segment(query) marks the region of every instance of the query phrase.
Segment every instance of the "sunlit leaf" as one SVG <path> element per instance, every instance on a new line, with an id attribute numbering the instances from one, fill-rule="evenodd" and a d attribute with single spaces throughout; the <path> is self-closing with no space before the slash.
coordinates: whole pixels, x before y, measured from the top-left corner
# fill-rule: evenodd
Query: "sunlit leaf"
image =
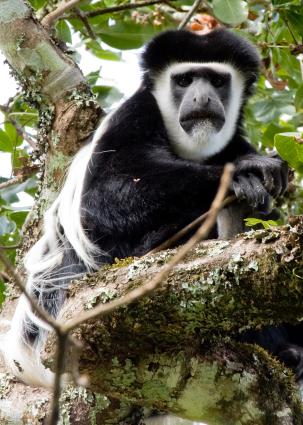
<path id="1" fill-rule="evenodd" d="M 233 25 L 237 25 L 243 22 L 247 19 L 248 15 L 248 7 L 246 2 L 239 0 L 213 0 L 213 9 L 215 16 L 223 22 L 229 24 Z"/>
<path id="2" fill-rule="evenodd" d="M 9 220 L 6 216 L 0 216 L 0 236 L 5 235 L 3 234 L 8 234 L 15 231 L 16 227 L 16 225 L 13 221 Z"/>
<path id="3" fill-rule="evenodd" d="M 13 152 L 14 146 L 10 138 L 6 133 L 4 130 L 0 129 L 0 151 L 7 152 Z"/>
<path id="4" fill-rule="evenodd" d="M 57 24 L 56 26 L 57 36 L 63 41 L 67 43 L 72 43 L 72 35 L 70 29 L 68 25 L 64 20 L 60 20 Z"/>
<path id="5" fill-rule="evenodd" d="M 302 134 L 295 132 L 286 132 L 288 133 L 276 134 L 275 137 L 275 146 L 278 152 L 283 159 L 288 162 L 289 165 L 294 168 L 300 172 L 303 172 L 303 145 Z"/>
<path id="6" fill-rule="evenodd" d="M 271 227 L 277 226 L 277 222 L 273 220 L 264 220 L 256 218 L 245 218 L 244 221 L 246 226 L 251 227 L 258 225 L 261 225 L 263 228 L 268 229 Z"/>
<path id="7" fill-rule="evenodd" d="M 303 83 L 298 89 L 296 92 L 294 103 L 297 110 L 303 109 Z"/>

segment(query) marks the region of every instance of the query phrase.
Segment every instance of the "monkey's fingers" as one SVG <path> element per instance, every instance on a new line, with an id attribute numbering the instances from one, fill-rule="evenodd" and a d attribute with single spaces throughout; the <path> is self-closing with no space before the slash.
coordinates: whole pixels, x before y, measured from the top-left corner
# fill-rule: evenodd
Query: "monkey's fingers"
<path id="1" fill-rule="evenodd" d="M 287 188 L 288 182 L 288 168 L 287 163 L 277 156 L 272 157 L 266 159 L 268 160 L 261 166 L 260 171 L 262 174 L 262 179 L 264 186 L 271 196 L 275 198 L 279 197 L 284 193 Z"/>
<path id="2" fill-rule="evenodd" d="M 236 177 L 233 183 L 233 188 L 236 195 L 238 199 L 245 199 L 249 205 L 264 212 L 268 211 L 268 209 L 270 202 L 270 196 L 264 187 L 261 181 L 258 177 L 253 174 L 249 173 L 248 175 L 243 175 L 241 174 Z"/>

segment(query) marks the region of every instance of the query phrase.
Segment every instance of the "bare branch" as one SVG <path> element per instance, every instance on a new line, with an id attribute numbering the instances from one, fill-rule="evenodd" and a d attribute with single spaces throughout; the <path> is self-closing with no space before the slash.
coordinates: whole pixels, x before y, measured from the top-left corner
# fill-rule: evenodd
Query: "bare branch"
<path id="1" fill-rule="evenodd" d="M 60 333 L 61 331 L 60 325 L 43 309 L 39 305 L 33 298 L 31 294 L 27 290 L 21 278 L 5 255 L 1 252 L 3 251 L 0 247 L 0 260 L 6 268 L 7 273 L 13 280 L 16 285 L 21 291 L 27 299 L 33 310 L 42 320 L 56 331 L 56 333 Z"/>
<path id="2" fill-rule="evenodd" d="M 127 10 L 135 9 L 139 8 L 153 5 L 157 4 L 166 3 L 166 1 L 164 0 L 146 0 L 148 1 L 143 1 L 135 3 L 122 4 L 122 5 L 105 8 L 92 10 L 85 13 L 85 17 L 90 18 L 106 14 Z M 64 17 L 67 18 L 67 16 Z M 170 0 L 173 1 L 175 0 Z"/>
<path id="3" fill-rule="evenodd" d="M 21 245 L 19 243 L 18 245 L 14 245 L 0 246 L 0 250 L 14 250 L 20 248 Z"/>
<path id="4" fill-rule="evenodd" d="M 54 382 L 53 393 L 50 410 L 50 414 L 49 418 L 47 422 L 48 425 L 57 425 L 59 417 L 60 410 L 60 405 L 59 400 L 60 402 L 61 388 L 61 379 L 64 368 L 66 353 L 68 338 L 68 334 L 64 333 L 58 333 L 57 336 L 56 361 L 55 378 Z"/>
<path id="5" fill-rule="evenodd" d="M 16 177 L 15 177 L 2 183 L 0 183 L 0 190 L 4 189 L 11 186 L 21 183 L 27 178 L 27 176 L 21 175 Z"/>
<path id="6" fill-rule="evenodd" d="M 195 1 L 191 8 L 188 12 L 187 14 L 181 22 L 178 28 L 179 30 L 185 28 L 185 27 L 190 20 L 191 18 L 199 8 L 202 2 L 202 0 L 195 0 Z"/>
<path id="7" fill-rule="evenodd" d="M 228 190 L 231 178 L 234 168 L 232 164 L 227 164 L 224 169 L 219 188 L 216 196 L 212 204 L 207 218 L 203 224 L 189 241 L 179 249 L 175 255 L 167 265 L 163 267 L 159 273 L 152 279 L 140 287 L 133 290 L 118 299 L 106 304 L 103 304 L 90 311 L 85 312 L 81 315 L 70 320 L 61 326 L 64 332 L 69 332 L 83 323 L 95 318 L 107 315 L 119 307 L 127 305 L 148 295 L 157 289 L 167 277 L 169 273 L 187 254 L 199 241 L 206 237 L 215 223 L 218 214 L 222 206 L 225 197 Z"/>
<path id="8" fill-rule="evenodd" d="M 33 174 L 38 171 L 38 167 L 34 165 L 33 166 L 29 166 L 22 168 L 18 169 L 18 175 L 15 177 L 4 182 L 0 183 L 0 190 L 4 189 L 11 186 L 22 183 L 23 182 Z"/>
<path id="9" fill-rule="evenodd" d="M 4 114 L 5 114 L 7 120 L 13 125 L 17 132 L 32 148 L 34 151 L 36 148 L 36 144 L 34 140 L 30 137 L 18 123 L 15 119 L 10 116 L 10 110 L 8 106 L 0 105 L 0 111 Z"/>
<path id="10" fill-rule="evenodd" d="M 90 38 L 94 40 L 96 39 L 96 36 L 88 20 L 86 15 L 81 9 L 77 8 L 75 9 L 75 13 L 83 23 L 87 31 Z"/>
<path id="11" fill-rule="evenodd" d="M 56 9 L 51 12 L 43 18 L 41 22 L 43 26 L 47 28 L 51 28 L 58 19 L 67 11 L 74 7 L 83 0 L 71 0 L 67 1 L 67 2 L 63 0 L 64 1 L 60 2 Z"/>

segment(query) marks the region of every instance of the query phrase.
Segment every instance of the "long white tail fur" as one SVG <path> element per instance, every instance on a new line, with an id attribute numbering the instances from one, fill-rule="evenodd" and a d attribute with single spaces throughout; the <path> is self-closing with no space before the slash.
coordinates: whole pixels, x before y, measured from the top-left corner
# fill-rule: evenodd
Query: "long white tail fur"
<path id="1" fill-rule="evenodd" d="M 43 236 L 31 249 L 25 259 L 25 265 L 28 275 L 26 287 L 28 292 L 34 295 L 41 305 L 47 295 L 66 288 L 69 281 L 87 271 L 96 269 L 98 265 L 95 260 L 96 256 L 100 253 L 98 249 L 87 237 L 81 223 L 80 206 L 85 174 L 91 160 L 94 147 L 106 129 L 107 117 L 98 128 L 92 141 L 78 152 L 72 162 L 63 187 L 59 195 L 53 204 L 45 214 Z M 47 325 L 33 313 L 29 304 L 24 295 L 21 295 L 8 332 L 0 337 L 0 347 L 6 363 L 13 374 L 28 384 L 48 387 L 52 385 L 53 379 L 53 374 L 43 366 L 40 360 L 40 353 L 49 330 Z M 59 267 L 62 263 L 66 248 L 66 243 L 73 249 L 78 259 L 83 265 L 83 271 L 79 273 L 70 273 L 69 268 Z M 34 330 L 37 335 L 31 343 L 26 339 L 25 334 Z M 52 307 L 55 301 L 51 299 Z M 56 311 L 51 312 L 56 315 Z"/>

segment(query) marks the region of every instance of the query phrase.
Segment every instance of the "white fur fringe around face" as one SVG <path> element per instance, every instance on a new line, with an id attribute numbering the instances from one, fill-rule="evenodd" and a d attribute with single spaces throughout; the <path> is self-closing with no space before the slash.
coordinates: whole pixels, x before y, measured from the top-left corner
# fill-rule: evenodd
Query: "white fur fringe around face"
<path id="1" fill-rule="evenodd" d="M 236 126 L 242 102 L 244 87 L 244 79 L 238 70 L 230 64 L 210 62 L 202 63 L 177 63 L 170 65 L 162 72 L 157 76 L 153 93 L 161 113 L 174 150 L 181 157 L 194 161 L 201 162 L 223 150 L 233 136 Z M 179 122 L 177 109 L 172 98 L 170 82 L 172 75 L 179 73 L 185 73 L 188 71 L 203 68 L 209 68 L 215 71 L 229 73 L 231 76 L 231 97 L 226 111 L 225 124 L 219 132 L 215 132 L 212 126 L 207 121 L 205 125 L 197 127 L 194 135 L 190 136 L 184 131 Z"/>

